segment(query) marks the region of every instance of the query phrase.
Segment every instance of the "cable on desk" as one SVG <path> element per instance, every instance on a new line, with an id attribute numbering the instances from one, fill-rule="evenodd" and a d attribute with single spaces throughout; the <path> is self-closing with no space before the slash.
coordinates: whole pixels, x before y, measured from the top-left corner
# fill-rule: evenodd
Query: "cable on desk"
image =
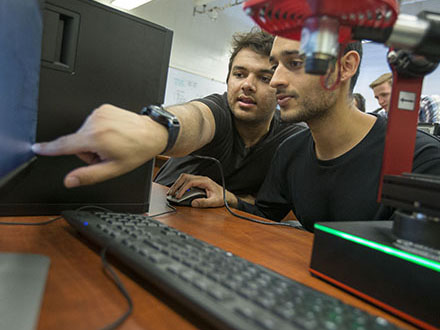
<path id="1" fill-rule="evenodd" d="M 102 330 L 110 330 L 117 329 L 131 314 L 133 310 L 133 303 L 131 298 L 128 292 L 120 279 L 108 263 L 106 257 L 107 247 L 101 250 L 101 258 L 104 272 L 115 284 L 118 289 L 122 294 L 125 298 L 128 304 L 128 310 L 120 317 L 117 320 L 101 329 Z M 103 207 L 97 206 L 84 206 L 76 210 L 79 211 L 89 209 L 95 209 L 107 212 L 114 212 L 110 210 Z M 167 206 L 172 210 L 149 216 L 147 216 L 151 218 L 170 213 L 173 213 L 177 211 L 175 208 L 167 203 Z"/>
<path id="2" fill-rule="evenodd" d="M 295 224 L 291 223 L 281 222 L 277 222 L 265 221 L 248 217 L 235 213 L 229 206 L 226 200 L 226 194 L 225 181 L 223 169 L 221 164 L 219 160 L 213 157 L 206 156 L 192 155 L 192 156 L 197 158 L 210 160 L 215 162 L 215 163 L 219 169 L 222 181 L 223 199 L 226 209 L 234 216 L 245 220 L 261 224 L 268 225 L 282 226 L 289 227 L 301 230 L 304 230 L 304 228 Z"/>
<path id="3" fill-rule="evenodd" d="M 168 207 L 172 210 L 168 211 L 167 211 L 152 215 L 148 215 L 148 217 L 152 218 L 167 214 L 174 213 L 178 212 L 176 211 L 178 210 L 167 202 L 166 205 Z"/>
<path id="4" fill-rule="evenodd" d="M 40 222 L 0 222 L 0 225 L 14 225 L 33 226 L 46 225 L 54 222 L 63 218 L 62 216 L 57 216 L 56 218 L 50 219 L 46 221 Z M 106 211 L 110 211 L 110 210 L 97 206 L 84 206 L 77 209 L 77 211 L 79 211 L 88 208 L 93 208 L 100 209 Z"/>
<path id="5" fill-rule="evenodd" d="M 111 210 L 100 206 L 90 205 L 85 205 L 87 206 L 83 206 L 75 210 L 76 211 L 81 211 L 89 209 L 95 209 L 100 210 L 106 212 L 114 212 Z"/>
<path id="6" fill-rule="evenodd" d="M 120 317 L 117 320 L 101 329 L 102 330 L 110 330 L 118 328 L 129 316 L 133 310 L 133 303 L 131 298 L 128 292 L 124 286 L 122 282 L 117 275 L 110 266 L 107 261 L 106 256 L 107 247 L 101 250 L 101 258 L 105 274 L 114 282 L 118 289 L 122 294 L 125 298 L 128 304 L 128 310 Z"/>
<path id="7" fill-rule="evenodd" d="M 0 222 L 0 225 L 18 225 L 31 226 L 46 225 L 54 222 L 63 218 L 62 216 L 59 216 L 52 219 L 46 221 L 40 222 Z M 106 209 L 102 207 L 96 206 L 84 206 L 77 209 L 77 211 L 80 211 L 89 208 L 94 208 L 109 212 L 111 210 Z"/>
<path id="8" fill-rule="evenodd" d="M 49 224 L 63 218 L 62 216 L 58 216 L 58 217 L 46 221 L 40 222 L 0 222 L 0 225 L 26 225 L 30 226 L 45 225 Z M 89 206 L 84 206 L 77 209 L 75 210 L 77 211 L 81 211 L 89 209 L 95 209 L 100 210 L 106 212 L 113 212 L 113 211 L 103 207 L 98 206 L 88 205 Z M 152 215 L 145 215 L 151 218 L 157 217 L 163 215 L 177 212 L 176 208 L 167 203 L 166 207 L 167 205 L 171 210 Z"/>
<path id="9" fill-rule="evenodd" d="M 0 222 L 0 225 L 24 225 L 31 226 L 46 225 L 56 221 L 63 218 L 62 216 L 59 216 L 52 219 L 46 221 L 40 222 Z"/>
<path id="10" fill-rule="evenodd" d="M 101 329 L 103 330 L 110 330 L 118 328 L 129 316 L 133 310 L 133 303 L 131 298 L 128 292 L 120 279 L 107 262 L 106 255 L 107 248 L 103 248 L 101 252 L 101 258 L 105 274 L 114 282 L 118 289 L 126 299 L 128 304 L 128 309 L 122 316 L 112 323 Z M 0 225 L 30 225 L 28 226 L 46 225 L 56 221 L 63 218 L 61 215 L 57 217 L 43 222 L 32 223 L 24 222 L 0 222 Z M 88 205 L 76 209 L 76 211 L 81 211 L 91 209 L 100 210 L 106 212 L 113 212 L 106 208 L 98 206 Z M 178 210 L 172 206 L 167 203 L 167 206 L 172 210 L 149 216 L 151 218 L 170 213 L 174 213 Z"/>

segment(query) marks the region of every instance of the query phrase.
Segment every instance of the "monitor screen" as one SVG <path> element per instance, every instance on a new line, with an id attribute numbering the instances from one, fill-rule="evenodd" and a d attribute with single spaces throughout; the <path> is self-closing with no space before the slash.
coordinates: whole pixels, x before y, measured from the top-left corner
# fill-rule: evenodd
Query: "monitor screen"
<path id="1" fill-rule="evenodd" d="M 1 0 L 0 5 L 0 186 L 4 184 L 33 160 L 35 157 L 31 150 L 31 145 L 35 142 L 37 118 L 38 92 L 39 80 L 42 30 L 42 19 L 38 0 Z"/>

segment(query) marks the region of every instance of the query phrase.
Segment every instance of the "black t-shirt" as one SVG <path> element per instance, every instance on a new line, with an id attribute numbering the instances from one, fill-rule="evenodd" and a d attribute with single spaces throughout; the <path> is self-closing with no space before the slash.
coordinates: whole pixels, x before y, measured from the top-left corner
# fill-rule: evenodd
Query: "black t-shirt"
<path id="1" fill-rule="evenodd" d="M 215 120 L 216 128 L 215 134 L 211 142 L 192 154 L 213 157 L 221 162 L 225 178 L 226 189 L 238 195 L 245 194 L 256 195 L 262 183 L 269 168 L 271 160 L 278 146 L 288 137 L 304 129 L 301 125 L 281 122 L 278 110 L 276 111 L 268 133 L 253 146 L 247 149 L 235 127 L 232 113 L 229 107 L 226 92 L 222 95 L 214 94 L 198 100 L 208 106 L 212 112 Z M 190 156 L 179 158 L 173 158 L 166 162 L 159 171 L 154 181 L 163 185 L 169 186 L 173 184 L 180 174 L 185 173 L 207 176 L 221 185 L 221 176 L 218 168 L 214 161 L 198 159 Z"/>
<path id="2" fill-rule="evenodd" d="M 349 151 L 341 156 L 332 160 L 324 161 L 317 159 L 310 130 L 303 131 L 288 139 L 282 144 L 274 157 L 273 162 L 266 179 L 258 194 L 255 207 L 240 200 L 238 208 L 270 219 L 280 221 L 291 209 L 306 229 L 312 231 L 314 223 L 320 221 L 343 221 L 382 220 L 389 219 L 392 214 L 392 210 L 377 203 L 377 197 L 386 130 L 386 119 L 378 117 L 371 130 L 361 142 Z M 426 133 L 419 131 L 417 135 L 413 166 L 413 173 L 440 174 L 440 140 Z"/>

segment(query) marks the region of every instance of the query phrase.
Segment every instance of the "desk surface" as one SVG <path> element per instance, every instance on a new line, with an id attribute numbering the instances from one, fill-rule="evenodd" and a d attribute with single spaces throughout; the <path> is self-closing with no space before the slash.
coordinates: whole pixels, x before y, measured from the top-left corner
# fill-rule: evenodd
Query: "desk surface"
<path id="1" fill-rule="evenodd" d="M 127 303 L 110 279 L 104 274 L 97 248 L 79 236 L 77 232 L 62 219 L 44 226 L 2 226 L 0 237 L 0 252 L 38 253 L 51 257 L 51 263 L 38 328 L 43 329 L 98 329 L 111 323 L 126 311 Z M 210 209 L 195 209 L 187 207 L 179 207 L 177 213 L 160 216 L 156 219 L 193 236 L 231 252 L 340 299 L 347 303 L 381 316 L 406 329 L 414 329 L 407 324 L 372 306 L 342 291 L 311 276 L 308 271 L 312 248 L 313 234 L 291 228 L 278 226 L 264 226 L 233 217 L 224 208 Z M 153 286 L 141 280 L 130 271 L 116 261 L 109 258 L 133 299 L 134 307 L 133 313 L 119 329 L 185 329 L 208 328 L 198 317 L 163 294 Z M 165 188 L 155 184 L 153 190 L 150 214 L 154 215 L 165 210 Z M 50 219 L 50 217 L 1 217 L 0 221 L 37 222 Z"/>

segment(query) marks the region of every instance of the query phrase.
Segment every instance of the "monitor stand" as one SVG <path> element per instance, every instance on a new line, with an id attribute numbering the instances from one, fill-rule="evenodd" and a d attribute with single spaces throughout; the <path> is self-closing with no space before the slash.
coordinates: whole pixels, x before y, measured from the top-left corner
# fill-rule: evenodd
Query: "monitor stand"
<path id="1" fill-rule="evenodd" d="M 37 328 L 39 312 L 43 295 L 50 262 L 49 258 L 43 255 L 14 253 L 0 253 L 0 329 L 21 330 L 31 330 Z"/>

